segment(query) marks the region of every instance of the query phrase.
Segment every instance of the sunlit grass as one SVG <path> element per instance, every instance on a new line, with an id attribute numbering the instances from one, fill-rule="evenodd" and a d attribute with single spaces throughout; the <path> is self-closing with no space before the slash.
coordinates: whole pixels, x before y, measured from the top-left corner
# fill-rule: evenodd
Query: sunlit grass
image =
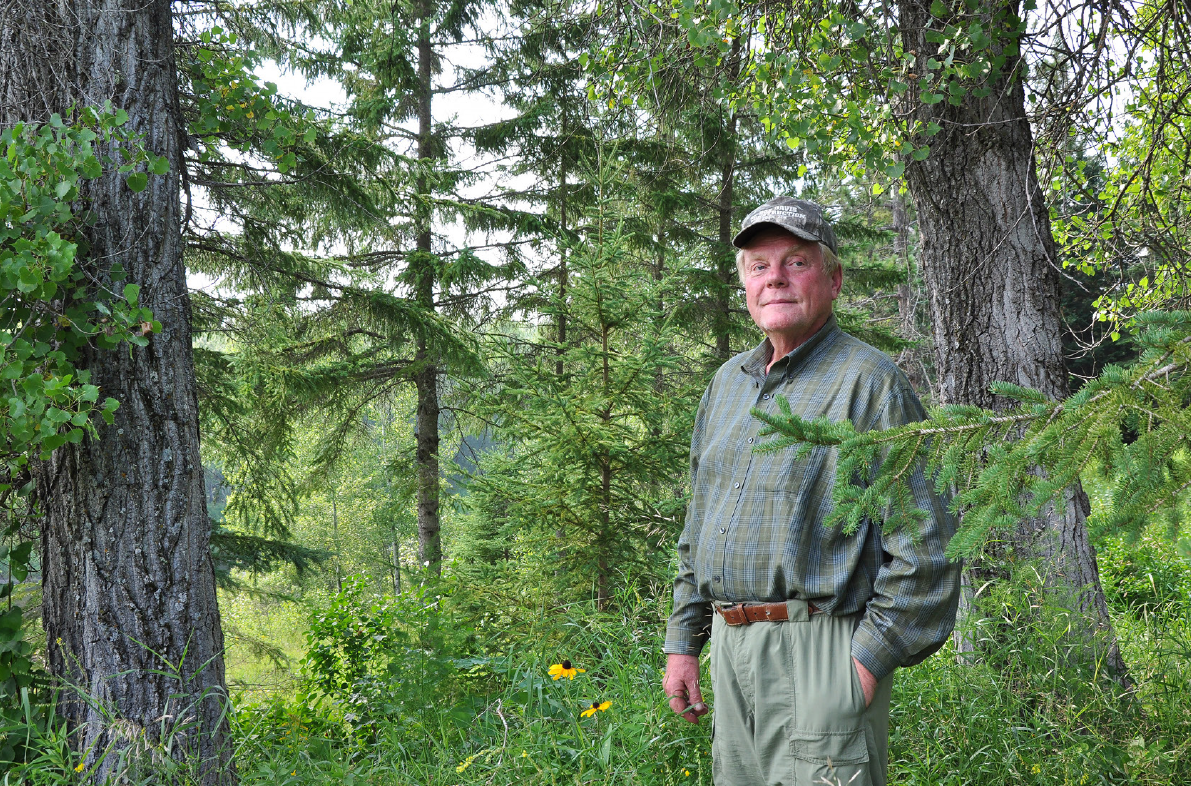
<path id="1" fill-rule="evenodd" d="M 625 597 L 619 614 L 600 614 L 587 605 L 556 609 L 525 621 L 514 645 L 497 654 L 456 660 L 455 676 L 428 690 L 395 673 L 391 689 L 401 709 L 369 724 L 350 723 L 332 702 L 309 707 L 308 698 L 288 694 L 240 710 L 237 729 L 244 746 L 239 765 L 243 782 L 443 784 L 709 784 L 711 780 L 709 726 L 681 722 L 665 706 L 661 696 L 663 603 L 652 597 Z M 920 666 L 897 672 L 892 713 L 890 782 L 901 784 L 1169 784 L 1191 780 L 1187 742 L 1191 737 L 1191 623 L 1122 617 L 1119 630 L 1138 685 L 1131 697 L 1091 664 L 1074 660 L 1062 610 L 1036 611 L 1030 628 L 1008 617 L 985 617 L 982 661 L 960 665 L 949 647 Z M 554 681 L 548 669 L 566 659 L 586 672 Z M 606 710 L 581 718 L 593 702 L 612 702 Z"/>

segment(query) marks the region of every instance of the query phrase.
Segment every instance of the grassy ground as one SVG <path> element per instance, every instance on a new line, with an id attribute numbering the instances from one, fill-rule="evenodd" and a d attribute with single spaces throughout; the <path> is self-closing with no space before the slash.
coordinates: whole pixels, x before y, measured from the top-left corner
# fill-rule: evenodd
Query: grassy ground
<path id="1" fill-rule="evenodd" d="M 349 592 L 304 606 L 266 597 L 232 599 L 223 608 L 230 635 L 229 681 L 235 688 L 233 726 L 238 771 L 243 784 L 441 784 L 445 786 L 521 784 L 711 784 L 709 723 L 693 726 L 677 719 L 662 700 L 660 639 L 669 604 L 661 586 L 625 592 L 607 613 L 585 604 L 560 607 L 522 587 L 486 587 L 483 596 L 455 585 L 380 600 L 349 583 Z M 1191 603 L 1114 591 L 1116 629 L 1135 684 L 1128 691 L 1108 676 L 1087 641 L 1072 637 L 1073 621 L 1065 611 L 1038 606 L 1036 586 L 1000 587 L 985 597 L 967 632 L 980 642 L 980 657 L 960 664 L 950 646 L 918 666 L 896 672 L 892 710 L 890 783 L 917 785 L 957 784 L 1097 786 L 1103 784 L 1191 784 Z M 62 730 L 51 729 L 39 744 L 44 755 L 30 766 L 4 774 L 4 783 L 78 784 L 77 761 L 62 742 Z M 547 670 L 566 659 L 583 672 L 554 681 Z M 165 783 L 151 764 L 129 783 Z M 171 782 L 189 783 L 186 773 L 175 773 Z"/>
<path id="2" fill-rule="evenodd" d="M 619 615 L 576 606 L 521 623 L 521 632 L 491 654 L 473 657 L 481 636 L 469 635 L 472 658 L 442 659 L 417 646 L 406 647 L 387 678 L 382 712 L 352 701 L 350 692 L 320 697 L 297 692 L 242 706 L 237 716 L 240 771 L 244 783 L 492 784 L 705 784 L 710 782 L 708 723 L 696 727 L 677 720 L 660 701 L 660 633 L 666 609 L 653 597 L 625 598 Z M 991 598 L 975 636 L 985 639 L 980 661 L 960 665 L 949 648 L 916 668 L 898 670 L 894 691 L 891 746 L 891 784 L 1191 784 L 1191 624 L 1183 608 L 1144 615 L 1121 613 L 1116 624 L 1137 684 L 1133 692 L 1122 691 L 1093 660 L 1080 659 L 1067 631 L 1070 620 L 1062 611 L 1030 609 L 1026 597 Z M 565 658 L 586 671 L 572 679 L 551 680 L 546 669 Z M 607 701 L 611 705 L 589 717 L 580 717 L 585 707 Z"/>

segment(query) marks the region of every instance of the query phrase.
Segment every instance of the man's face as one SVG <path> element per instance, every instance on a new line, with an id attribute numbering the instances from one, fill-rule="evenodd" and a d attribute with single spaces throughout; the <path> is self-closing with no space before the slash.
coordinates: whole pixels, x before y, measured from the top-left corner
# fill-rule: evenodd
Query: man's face
<path id="1" fill-rule="evenodd" d="M 753 320 L 766 334 L 777 349 L 787 348 L 787 352 L 806 340 L 825 323 L 831 313 L 833 301 L 839 296 L 843 273 L 838 268 L 831 276 L 824 272 L 819 244 L 804 240 L 777 228 L 757 234 L 744 249 L 742 258 L 747 307 Z"/>

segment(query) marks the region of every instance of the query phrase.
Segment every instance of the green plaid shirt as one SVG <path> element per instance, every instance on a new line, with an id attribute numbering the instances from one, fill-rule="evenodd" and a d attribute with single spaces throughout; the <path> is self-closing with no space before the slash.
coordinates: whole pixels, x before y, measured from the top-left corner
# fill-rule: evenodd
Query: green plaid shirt
<path id="1" fill-rule="evenodd" d="M 924 410 L 904 375 L 886 355 L 838 329 L 834 315 L 819 332 L 765 372 L 773 348 L 767 339 L 755 349 L 737 356 L 720 368 L 702 398 L 695 423 L 691 451 L 692 495 L 678 548 L 679 564 L 664 652 L 697 655 L 708 639 L 713 602 L 768 602 L 803 598 L 833 616 L 865 612 L 852 640 L 853 655 L 879 680 L 899 666 L 915 665 L 941 647 L 955 623 L 960 565 L 946 561 L 943 551 L 956 526 L 952 517 L 920 471 L 910 481 L 919 506 L 930 514 L 915 532 L 881 533 L 879 525 L 865 521 L 853 536 L 824 524 L 831 510 L 837 455 L 835 448 L 818 447 L 796 461 L 794 449 L 759 455 L 752 450 L 763 424 L 749 414 L 751 406 L 778 413 L 775 396 L 786 396 L 794 412 L 806 418 L 849 419 L 858 430 L 882 429 L 924 419 Z"/>

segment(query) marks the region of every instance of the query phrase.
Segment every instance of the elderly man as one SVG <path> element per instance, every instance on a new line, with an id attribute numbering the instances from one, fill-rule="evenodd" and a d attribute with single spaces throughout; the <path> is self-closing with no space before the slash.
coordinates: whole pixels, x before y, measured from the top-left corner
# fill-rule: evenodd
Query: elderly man
<path id="1" fill-rule="evenodd" d="M 691 446 L 692 495 L 678 548 L 680 563 L 664 650 L 669 655 L 663 686 L 674 711 L 692 723 L 708 711 L 700 693 L 698 655 L 710 637 L 715 711 L 713 718 L 713 773 L 718 786 L 755 784 L 881 786 L 886 782 L 890 678 L 896 667 L 916 664 L 941 647 L 954 624 L 960 568 L 943 557 L 955 523 L 920 471 L 909 481 L 917 502 L 927 515 L 915 532 L 882 533 L 879 522 L 866 522 L 851 536 L 825 524 L 831 510 L 837 451 L 819 446 L 800 458 L 795 450 L 763 454 L 752 452 L 762 424 L 749 414 L 753 406 L 774 413 L 776 396 L 785 396 L 799 416 L 850 420 L 858 430 L 881 429 L 923 419 L 923 409 L 907 380 L 886 355 L 839 330 L 832 312 L 842 281 L 835 236 L 819 205 L 779 196 L 749 214 L 734 241 L 749 314 L 767 337 L 757 348 L 733 358 L 718 370 L 700 403 Z"/>

